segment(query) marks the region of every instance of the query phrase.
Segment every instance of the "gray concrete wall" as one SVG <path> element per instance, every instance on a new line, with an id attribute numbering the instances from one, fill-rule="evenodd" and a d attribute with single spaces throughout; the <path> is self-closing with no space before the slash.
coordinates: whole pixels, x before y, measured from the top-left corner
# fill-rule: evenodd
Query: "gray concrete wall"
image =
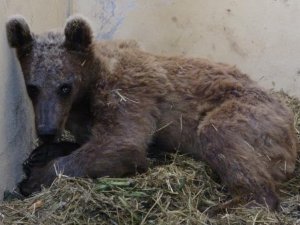
<path id="1" fill-rule="evenodd" d="M 31 111 L 31 104 L 26 97 L 22 74 L 21 74 L 19 65 L 16 59 L 14 51 L 8 47 L 5 30 L 5 23 L 8 17 L 15 14 L 21 14 L 26 17 L 33 30 L 39 32 L 54 28 L 63 26 L 68 13 L 68 1 L 62 1 L 58 0 L 54 1 L 40 0 L 0 0 L 0 64 L 0 196 L 6 190 L 12 190 L 17 182 L 22 178 L 22 163 L 31 148 L 33 133 L 33 124 L 32 126 L 33 117 Z"/>
<path id="2" fill-rule="evenodd" d="M 123 38 L 130 38 L 138 40 L 146 50 L 156 53 L 182 55 L 197 57 L 204 57 L 216 61 L 224 62 L 236 65 L 262 85 L 268 88 L 283 89 L 289 93 L 300 97 L 300 58 L 300 0 L 294 0 L 184 0 L 73 0 L 73 11 L 83 14 L 95 23 L 96 37 L 100 39 Z"/>

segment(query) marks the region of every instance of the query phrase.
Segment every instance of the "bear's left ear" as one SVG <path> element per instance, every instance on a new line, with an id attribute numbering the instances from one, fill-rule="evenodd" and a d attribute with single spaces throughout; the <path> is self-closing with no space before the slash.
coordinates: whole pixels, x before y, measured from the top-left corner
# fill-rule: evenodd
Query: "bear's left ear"
<path id="1" fill-rule="evenodd" d="M 64 32 L 65 36 L 65 44 L 67 48 L 74 50 L 83 50 L 89 47 L 92 42 L 93 36 L 92 30 L 88 22 L 81 16 L 77 15 L 69 18 L 65 26 Z"/>
<path id="2" fill-rule="evenodd" d="M 7 21 L 6 25 L 6 29 L 7 37 L 9 44 L 12 48 L 20 48 L 33 41 L 33 37 L 30 30 L 29 26 L 24 17 L 18 15 L 12 17 Z"/>

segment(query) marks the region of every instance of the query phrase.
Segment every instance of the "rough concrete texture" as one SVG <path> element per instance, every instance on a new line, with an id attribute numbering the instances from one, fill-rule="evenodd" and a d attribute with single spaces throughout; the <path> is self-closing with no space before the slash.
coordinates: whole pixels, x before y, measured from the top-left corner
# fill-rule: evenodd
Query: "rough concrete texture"
<path id="1" fill-rule="evenodd" d="M 25 87 L 19 65 L 16 59 L 14 51 L 8 47 L 5 28 L 5 23 L 8 17 L 15 14 L 21 14 L 26 17 L 33 30 L 38 31 L 44 31 L 51 28 L 60 27 L 64 25 L 67 12 L 67 1 L 30 0 L 25 2 L 20 0 L 0 0 L 0 59 L 0 139 L 0 196 L 6 190 L 12 190 L 17 182 L 22 178 L 22 163 L 31 148 L 33 137 L 33 118 L 31 104 L 26 96 Z M 44 9 L 47 5 L 47 10 Z"/>
<path id="2" fill-rule="evenodd" d="M 94 22 L 97 31 L 96 37 L 100 39 L 123 38 L 130 38 L 138 40 L 146 50 L 161 54 L 181 54 L 189 56 L 207 58 L 236 65 L 267 88 L 283 89 L 289 93 L 300 97 L 300 44 L 300 1 L 292 0 L 273 0 L 265 1 L 255 0 L 249 1 L 227 0 L 220 1 L 200 0 L 93 0 L 86 1 L 79 0 L 73 0 L 73 11 L 83 14 Z"/>

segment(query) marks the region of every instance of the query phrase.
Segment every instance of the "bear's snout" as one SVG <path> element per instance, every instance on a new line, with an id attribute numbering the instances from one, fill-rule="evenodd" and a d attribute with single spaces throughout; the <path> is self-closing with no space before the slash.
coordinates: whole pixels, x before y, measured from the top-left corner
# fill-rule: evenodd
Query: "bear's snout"
<path id="1" fill-rule="evenodd" d="M 50 127 L 44 126 L 42 126 L 37 127 L 37 134 L 40 139 L 45 143 L 53 142 L 57 135 L 58 131 L 58 130 L 59 129 Z"/>

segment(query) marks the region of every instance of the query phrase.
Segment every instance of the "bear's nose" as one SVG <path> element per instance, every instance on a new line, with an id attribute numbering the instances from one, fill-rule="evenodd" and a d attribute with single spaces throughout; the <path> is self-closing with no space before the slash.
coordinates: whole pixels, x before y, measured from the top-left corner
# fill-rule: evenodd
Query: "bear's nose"
<path id="1" fill-rule="evenodd" d="M 55 128 L 50 128 L 45 127 L 41 128 L 38 128 L 37 130 L 37 134 L 40 139 L 44 142 L 50 143 L 48 142 L 53 142 L 57 134 L 57 129 Z"/>

